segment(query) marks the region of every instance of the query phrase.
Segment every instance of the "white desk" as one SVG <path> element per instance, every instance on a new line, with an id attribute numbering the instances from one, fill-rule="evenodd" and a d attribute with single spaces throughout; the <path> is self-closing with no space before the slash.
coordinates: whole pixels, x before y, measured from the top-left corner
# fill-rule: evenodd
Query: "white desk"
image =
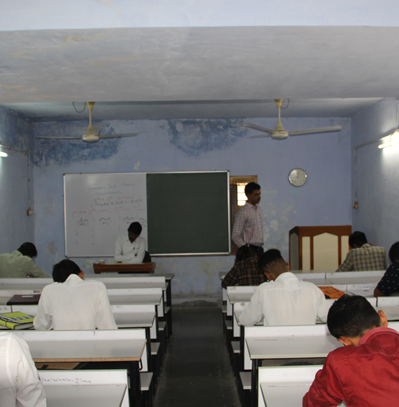
<path id="1" fill-rule="evenodd" d="M 127 328 L 144 328 L 146 331 L 147 347 L 147 358 L 151 369 L 151 339 L 157 339 L 158 335 L 158 331 L 157 318 L 154 306 L 150 305 L 117 305 L 115 306 L 111 306 L 111 310 L 113 314 L 116 324 L 120 329 Z M 35 316 L 37 313 L 37 305 L 16 305 L 12 307 L 13 312 L 23 312 L 29 315 Z"/>
<path id="2" fill-rule="evenodd" d="M 46 395 L 47 403 L 48 407 L 129 407 L 129 403 L 127 391 L 128 378 L 126 370 L 103 370 L 89 371 L 56 371 L 38 371 L 41 382 L 42 381 Z"/>
<path id="3" fill-rule="evenodd" d="M 35 362 L 49 363 L 56 362 L 127 362 L 131 386 L 129 391 L 130 405 L 135 406 L 141 404 L 139 362 L 142 358 L 146 360 L 146 354 L 145 350 L 146 342 L 144 330 L 110 330 L 106 331 L 17 331 L 13 333 L 19 336 L 28 343 L 32 357 Z"/>
<path id="4" fill-rule="evenodd" d="M 94 274 L 85 276 L 85 280 L 94 280 L 103 282 L 106 285 L 107 289 L 115 289 L 138 288 L 161 288 L 164 292 L 167 288 L 167 283 L 164 276 L 145 277 L 141 276 L 133 276 L 129 277 L 123 276 L 120 277 L 106 276 Z"/>
<path id="5" fill-rule="evenodd" d="M 233 286 L 231 287 L 227 287 L 227 314 L 228 318 L 233 316 L 233 304 L 238 303 L 249 302 L 257 286 Z"/>
<path id="6" fill-rule="evenodd" d="M 161 288 L 144 288 L 136 289 L 107 289 L 107 293 L 109 298 L 110 305 L 153 305 L 157 307 L 157 312 L 159 317 L 164 317 L 164 306 L 162 290 Z"/>
<path id="7" fill-rule="evenodd" d="M 322 367 L 322 365 L 316 365 L 312 366 L 275 367 L 259 367 L 259 400 L 258 407 L 298 407 L 302 406 L 302 399 L 307 392 L 314 379 L 315 375 Z M 341 403 L 340 406 L 346 406 L 346 403 Z"/>
<path id="8" fill-rule="evenodd" d="M 358 295 L 371 296 L 373 295 L 373 291 L 382 277 L 386 271 L 361 271 L 357 272 L 346 272 L 326 273 L 326 279 L 329 283 L 334 284 L 346 284 L 348 291 Z"/>
<path id="9" fill-rule="evenodd" d="M 329 352 L 343 345 L 328 333 L 327 325 L 322 325 L 266 327 L 245 327 L 245 357 L 244 364 L 246 369 L 248 369 L 248 358 L 252 363 L 251 386 L 251 406 L 254 407 L 258 404 L 258 369 L 263 360 L 275 361 L 276 365 L 282 362 L 277 359 L 296 359 L 325 358 Z"/>
<path id="10" fill-rule="evenodd" d="M 172 334 L 172 313 L 171 308 L 172 304 L 171 291 L 171 281 L 174 276 L 173 272 L 162 275 L 154 275 L 144 274 L 128 276 L 124 275 L 119 277 L 111 276 L 102 276 L 97 274 L 91 275 L 87 275 L 85 279 L 95 279 L 102 282 L 106 285 L 108 294 L 115 294 L 113 290 L 140 289 L 161 289 L 164 295 L 163 302 L 165 302 L 169 312 L 165 313 L 165 303 L 159 308 L 159 315 L 162 319 L 166 314 L 169 334 Z M 15 294 L 29 294 L 40 293 L 46 285 L 53 283 L 53 279 L 44 279 L 22 278 L 16 279 L 4 278 L 0 280 L 0 304 L 6 305 L 8 299 Z M 123 304 L 131 304 L 131 302 L 124 300 Z"/>
<path id="11" fill-rule="evenodd" d="M 262 360 L 291 359 L 325 358 L 329 352 L 343 345 L 328 333 L 328 329 L 326 325 L 315 325 L 313 326 L 292 326 L 270 327 L 245 327 L 245 335 L 246 349 L 252 362 L 251 395 L 251 405 L 256 406 L 258 402 L 258 369 Z M 388 325 L 393 329 L 399 331 L 399 322 L 392 322 Z"/>

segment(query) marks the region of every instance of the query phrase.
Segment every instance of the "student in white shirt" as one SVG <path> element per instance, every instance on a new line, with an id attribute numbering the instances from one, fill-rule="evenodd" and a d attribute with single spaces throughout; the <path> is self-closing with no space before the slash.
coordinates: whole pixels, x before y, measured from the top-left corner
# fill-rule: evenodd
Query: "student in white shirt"
<path id="1" fill-rule="evenodd" d="M 145 255 L 146 246 L 146 242 L 144 238 L 140 237 L 142 227 L 139 222 L 134 222 L 129 225 L 128 231 L 128 236 L 119 236 L 115 243 L 115 255 L 114 257 L 115 261 L 130 264 L 137 264 L 142 263 Z"/>
<path id="2" fill-rule="evenodd" d="M 259 266 L 266 276 L 270 281 L 264 283 L 257 287 L 250 301 L 245 308 L 239 319 L 241 325 L 248 326 L 254 325 L 263 319 L 263 325 L 304 325 L 315 324 L 317 319 L 322 322 L 326 322 L 328 307 L 323 293 L 317 286 L 312 283 L 300 280 L 292 273 L 287 270 L 287 264 L 282 257 L 278 250 L 272 249 L 263 254 L 259 262 Z"/>
<path id="3" fill-rule="evenodd" d="M 111 309 L 105 285 L 99 281 L 92 280 L 85 281 L 83 272 L 76 263 L 70 260 L 64 260 L 53 266 L 53 278 L 55 282 L 44 287 L 39 301 L 37 314 L 34 320 L 34 326 L 36 330 L 96 330 L 117 329 Z"/>
<path id="4" fill-rule="evenodd" d="M 46 396 L 31 355 L 27 343 L 16 335 L 9 332 L 0 332 L 0 405 L 6 407 L 47 407 Z"/>

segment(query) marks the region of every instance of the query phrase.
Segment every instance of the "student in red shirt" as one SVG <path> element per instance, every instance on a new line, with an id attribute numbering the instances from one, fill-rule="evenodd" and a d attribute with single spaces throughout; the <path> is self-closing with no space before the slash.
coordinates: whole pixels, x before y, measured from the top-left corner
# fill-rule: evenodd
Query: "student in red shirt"
<path id="1" fill-rule="evenodd" d="M 348 407 L 366 407 L 393 406 L 398 405 L 399 395 L 399 333 L 395 330 L 387 328 L 388 324 L 385 314 L 381 310 L 377 313 L 370 303 L 364 297 L 344 295 L 332 305 L 328 314 L 327 325 L 332 335 L 345 345 L 329 353 L 326 359 L 322 370 L 318 371 L 309 391 L 303 398 L 303 407 L 336 406 L 344 401 Z"/>

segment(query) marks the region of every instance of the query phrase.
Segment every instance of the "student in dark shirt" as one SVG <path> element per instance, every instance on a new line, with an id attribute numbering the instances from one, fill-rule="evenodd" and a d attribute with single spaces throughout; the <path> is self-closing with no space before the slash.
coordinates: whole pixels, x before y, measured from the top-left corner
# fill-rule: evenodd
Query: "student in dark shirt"
<path id="1" fill-rule="evenodd" d="M 388 268 L 380 281 L 374 291 L 374 297 L 384 296 L 388 296 L 394 293 L 399 293 L 399 242 L 395 242 L 391 247 L 389 251 L 389 257 L 392 264 Z"/>
<path id="2" fill-rule="evenodd" d="M 236 285 L 245 286 L 257 286 L 266 281 L 267 281 L 266 277 L 259 267 L 258 262 L 259 260 L 254 252 L 247 246 L 243 246 L 238 249 L 236 256 L 235 263 L 233 267 L 222 281 L 222 287 L 225 288 Z"/>

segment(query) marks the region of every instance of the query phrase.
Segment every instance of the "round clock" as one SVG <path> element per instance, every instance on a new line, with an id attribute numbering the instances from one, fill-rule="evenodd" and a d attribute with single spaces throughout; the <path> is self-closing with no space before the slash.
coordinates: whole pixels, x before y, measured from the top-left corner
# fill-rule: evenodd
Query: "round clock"
<path id="1" fill-rule="evenodd" d="M 305 184 L 306 180 L 307 180 L 307 176 L 306 172 L 302 169 L 298 168 L 295 168 L 289 173 L 288 178 L 289 182 L 294 186 L 299 187 Z"/>

